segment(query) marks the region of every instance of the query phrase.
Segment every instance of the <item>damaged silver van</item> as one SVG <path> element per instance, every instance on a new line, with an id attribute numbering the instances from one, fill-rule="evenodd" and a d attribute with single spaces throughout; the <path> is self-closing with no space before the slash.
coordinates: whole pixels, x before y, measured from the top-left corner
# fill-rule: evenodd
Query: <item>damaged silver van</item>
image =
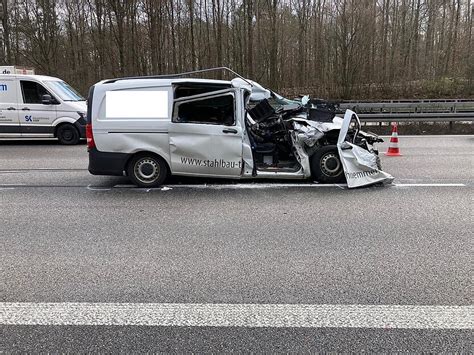
<path id="1" fill-rule="evenodd" d="M 171 76 L 121 78 L 102 81 L 91 87 L 88 100 L 87 124 L 86 128 L 89 156 L 89 172 L 96 175 L 127 175 L 134 184 L 143 187 L 152 187 L 161 185 L 168 175 L 244 179 L 270 178 L 277 179 L 311 179 L 324 183 L 339 183 L 347 181 L 349 188 L 378 183 L 389 183 L 394 178 L 381 170 L 378 154 L 373 145 L 382 140 L 375 135 L 361 131 L 359 117 L 349 109 L 342 118 L 327 110 L 321 110 L 317 102 L 306 97 L 298 101 L 286 99 L 250 80 L 244 78 L 233 72 L 237 77 L 231 81 L 183 78 L 179 75 Z"/>

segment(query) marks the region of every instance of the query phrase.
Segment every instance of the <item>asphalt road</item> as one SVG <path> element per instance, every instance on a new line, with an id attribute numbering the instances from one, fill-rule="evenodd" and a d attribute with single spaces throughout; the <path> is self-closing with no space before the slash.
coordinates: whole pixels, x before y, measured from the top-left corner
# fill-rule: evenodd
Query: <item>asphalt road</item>
<path id="1" fill-rule="evenodd" d="M 24 142 L 0 141 L 0 195 L 1 275 L 0 302 L 77 302 L 151 304 L 352 305 L 423 306 L 459 306 L 467 310 L 464 321 L 473 322 L 472 301 L 472 252 L 474 155 L 474 136 L 400 137 L 402 157 L 381 159 L 384 169 L 396 177 L 395 186 L 349 190 L 339 187 L 296 186 L 256 182 L 239 187 L 232 182 L 174 179 L 168 182 L 169 189 L 132 189 L 125 178 L 90 176 L 87 171 L 86 146 L 63 147 L 48 141 Z M 91 325 L 0 325 L 0 352 L 129 352 L 133 351 L 202 352 L 243 352 L 387 351 L 473 352 L 472 329 L 443 329 L 439 326 L 404 329 L 336 326 L 332 327 L 197 326 Z"/>

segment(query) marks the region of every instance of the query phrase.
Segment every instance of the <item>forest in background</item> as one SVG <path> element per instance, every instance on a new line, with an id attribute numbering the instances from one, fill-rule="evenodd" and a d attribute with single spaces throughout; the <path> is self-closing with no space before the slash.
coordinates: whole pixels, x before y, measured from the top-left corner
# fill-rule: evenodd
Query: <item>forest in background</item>
<path id="1" fill-rule="evenodd" d="M 85 94 L 89 86 L 102 79 L 123 76 L 166 74 L 219 66 L 227 66 L 247 77 L 289 96 L 308 93 L 313 96 L 336 99 L 427 98 L 474 97 L 473 5 L 470 0 L 75 0 L 0 0 L 1 25 L 0 30 L 0 65 L 32 66 L 40 73 L 60 77 Z"/>

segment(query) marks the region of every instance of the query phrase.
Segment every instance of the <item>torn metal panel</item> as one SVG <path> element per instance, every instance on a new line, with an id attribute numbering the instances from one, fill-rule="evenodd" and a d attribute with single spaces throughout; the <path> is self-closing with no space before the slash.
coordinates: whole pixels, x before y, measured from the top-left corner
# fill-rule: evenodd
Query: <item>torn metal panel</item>
<path id="1" fill-rule="evenodd" d="M 247 130 L 243 129 L 242 142 L 242 157 L 244 165 L 243 170 L 243 175 L 246 176 L 252 176 L 254 172 L 254 163 L 251 144 L 249 136 Z M 251 119 L 249 115 L 247 114 L 248 118 Z"/>
<path id="2" fill-rule="evenodd" d="M 338 146 L 339 154 L 342 162 L 347 183 L 349 188 L 358 187 L 379 183 L 390 184 L 394 179 L 391 175 L 379 169 L 377 162 L 377 156 L 360 147 L 348 142 L 345 142 Z"/>
<path id="3" fill-rule="evenodd" d="M 296 158 L 301 166 L 304 177 L 309 178 L 311 175 L 309 156 L 306 150 L 305 150 L 301 140 L 302 138 L 294 131 L 292 132 L 291 133 L 291 139 L 293 143 L 295 150 L 295 154 Z"/>
<path id="4" fill-rule="evenodd" d="M 343 120 L 337 116 L 333 118 L 332 122 L 320 122 L 307 120 L 304 115 L 301 114 L 290 119 L 294 122 L 293 127 L 300 137 L 302 142 L 306 144 L 309 147 L 313 147 L 320 138 L 324 137 L 325 133 L 332 130 L 337 130 L 341 129 Z"/>
<path id="5" fill-rule="evenodd" d="M 309 147 L 313 147 L 319 139 L 323 137 L 324 133 L 317 128 L 312 125 L 308 124 L 302 124 L 295 121 L 293 125 L 296 134 L 297 140 L 301 145 L 305 144 Z"/>
<path id="6" fill-rule="evenodd" d="M 352 110 L 347 110 L 345 114 L 343 123 L 339 135 L 337 145 L 341 161 L 343 165 L 345 175 L 347 182 L 348 188 L 359 187 L 379 183 L 383 183 L 387 184 L 392 182 L 394 178 L 390 175 L 380 170 L 378 162 L 378 157 L 375 153 L 356 145 L 351 142 L 346 141 L 349 128 L 354 118 L 357 129 L 361 128 L 358 116 Z"/>
<path id="7" fill-rule="evenodd" d="M 271 96 L 271 91 L 263 87 L 259 84 L 251 80 L 244 80 L 240 78 L 236 78 L 231 81 L 232 86 L 235 88 L 244 88 L 251 92 L 250 99 L 252 101 L 261 101 L 265 99 L 269 99 Z"/>

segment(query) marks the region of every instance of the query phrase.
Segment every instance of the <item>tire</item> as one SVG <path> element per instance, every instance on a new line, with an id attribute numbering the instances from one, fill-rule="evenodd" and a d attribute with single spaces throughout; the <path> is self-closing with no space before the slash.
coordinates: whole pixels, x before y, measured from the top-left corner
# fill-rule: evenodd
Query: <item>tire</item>
<path id="1" fill-rule="evenodd" d="M 132 158 L 127 167 L 127 174 L 132 183 L 140 187 L 148 188 L 160 186 L 165 180 L 168 175 L 168 169 L 166 164 L 163 159 L 155 155 L 149 153 L 147 154 L 139 154 Z"/>
<path id="2" fill-rule="evenodd" d="M 75 126 L 71 124 L 65 123 L 67 124 L 61 124 L 58 128 L 56 134 L 57 137 L 60 143 L 60 144 L 67 145 L 73 145 L 78 144 L 80 140 L 80 136 L 79 132 Z"/>
<path id="3" fill-rule="evenodd" d="M 311 167 L 312 177 L 319 182 L 324 183 L 340 183 L 345 181 L 344 170 L 339 155 L 336 145 L 329 145 L 323 147 L 317 151 L 311 158 L 310 163 Z"/>

